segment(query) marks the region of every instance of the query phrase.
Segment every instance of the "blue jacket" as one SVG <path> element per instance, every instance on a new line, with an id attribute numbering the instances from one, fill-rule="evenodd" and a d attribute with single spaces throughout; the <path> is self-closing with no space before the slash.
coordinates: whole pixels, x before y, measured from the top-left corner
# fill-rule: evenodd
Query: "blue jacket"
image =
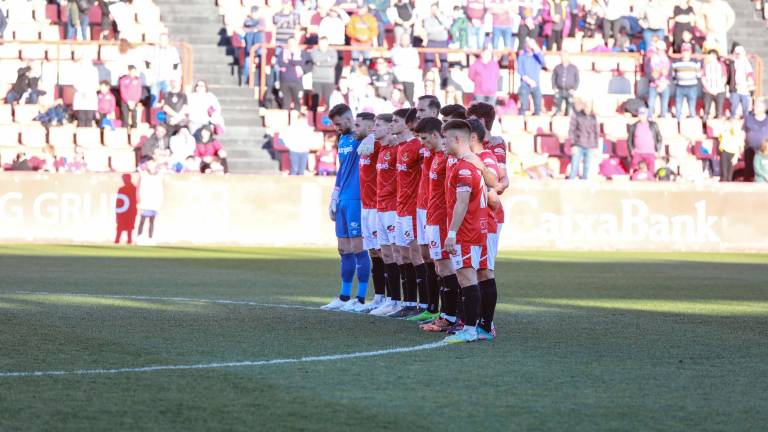
<path id="1" fill-rule="evenodd" d="M 525 76 L 531 78 L 535 83 L 538 88 L 540 85 L 539 78 L 545 62 L 542 52 L 534 53 L 528 50 L 524 50 L 518 54 L 517 65 L 517 72 L 521 77 Z"/>

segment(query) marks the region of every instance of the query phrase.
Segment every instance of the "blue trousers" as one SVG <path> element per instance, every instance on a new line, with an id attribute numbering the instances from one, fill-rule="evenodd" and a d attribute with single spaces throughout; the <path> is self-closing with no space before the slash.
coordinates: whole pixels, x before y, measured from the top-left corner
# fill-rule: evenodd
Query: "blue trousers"
<path id="1" fill-rule="evenodd" d="M 571 169 L 569 179 L 578 179 L 579 169 L 583 163 L 582 179 L 584 180 L 588 179 L 591 160 L 591 153 L 590 149 L 585 148 L 578 146 L 573 146 L 571 149 L 572 154 L 571 159 Z"/>
<path id="2" fill-rule="evenodd" d="M 520 112 L 522 116 L 528 111 L 529 105 L 529 96 L 533 96 L 534 111 L 534 115 L 539 115 L 541 112 L 541 105 L 542 95 L 539 86 L 531 88 L 526 82 L 522 82 L 518 91 L 518 95 L 520 104 Z"/>
<path id="3" fill-rule="evenodd" d="M 736 114 L 738 109 L 738 106 L 741 105 L 742 111 L 742 116 L 744 116 L 749 112 L 750 96 L 747 94 L 740 94 L 735 92 L 730 94 L 729 98 L 731 103 L 731 119 L 736 118 Z"/>
<path id="4" fill-rule="evenodd" d="M 492 30 L 492 44 L 494 49 L 499 49 L 499 40 L 503 40 L 505 50 L 513 50 L 513 36 L 511 27 L 496 27 L 494 26 Z"/>
<path id="5" fill-rule="evenodd" d="M 663 92 L 658 92 L 657 88 L 652 86 L 649 89 L 648 105 L 649 111 L 649 115 L 652 117 L 655 110 L 655 103 L 657 96 L 661 96 L 660 103 L 661 101 L 661 116 L 666 117 L 668 113 L 668 109 L 670 94 L 670 88 L 668 85 Z"/>
<path id="6" fill-rule="evenodd" d="M 88 15 L 80 14 L 80 25 L 82 33 L 83 40 L 89 40 L 90 35 L 89 30 L 89 19 Z M 66 38 L 72 40 L 76 40 L 76 32 L 77 28 L 73 24 L 70 17 L 67 23 L 67 34 Z"/>
<path id="7" fill-rule="evenodd" d="M 687 100 L 690 116 L 692 117 L 696 116 L 696 103 L 698 95 L 698 86 L 695 85 L 691 86 L 677 86 L 676 89 L 675 101 L 676 113 L 676 117 L 678 121 L 682 118 L 683 99 Z"/>
<path id="8" fill-rule="evenodd" d="M 468 49 L 482 49 L 485 44 L 485 34 L 483 30 L 482 26 L 475 27 L 470 25 L 467 29 L 468 35 Z"/>

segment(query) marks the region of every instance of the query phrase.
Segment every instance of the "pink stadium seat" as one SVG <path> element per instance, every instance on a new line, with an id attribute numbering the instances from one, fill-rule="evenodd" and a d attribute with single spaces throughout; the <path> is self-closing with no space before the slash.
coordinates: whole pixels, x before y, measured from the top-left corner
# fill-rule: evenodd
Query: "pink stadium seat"
<path id="1" fill-rule="evenodd" d="M 25 146 L 32 148 L 41 148 L 45 146 L 46 142 L 46 129 L 40 124 L 35 125 L 32 124 L 24 126 L 21 130 L 21 143 Z"/>
<path id="2" fill-rule="evenodd" d="M 129 148 L 129 139 L 128 132 L 126 128 L 116 128 L 114 131 L 106 127 L 103 131 L 103 140 L 104 144 L 108 147 L 117 148 Z"/>
<path id="3" fill-rule="evenodd" d="M 54 4 L 48 3 L 45 9 L 46 18 L 51 21 L 54 25 L 59 23 L 59 4 Z"/>
<path id="4" fill-rule="evenodd" d="M 19 144 L 20 126 L 17 124 L 7 124 L 5 125 L 0 125 L 0 146 L 14 146 Z"/>
<path id="5" fill-rule="evenodd" d="M 17 104 L 14 109 L 14 119 L 16 123 L 25 124 L 34 122 L 34 118 L 39 114 L 39 109 L 37 105 Z"/>
<path id="6" fill-rule="evenodd" d="M 13 118 L 11 105 L 3 103 L 0 106 L 0 124 L 8 124 L 13 123 Z"/>
<path id="7" fill-rule="evenodd" d="M 110 166 L 113 171 L 126 173 L 135 171 L 136 167 L 136 154 L 135 149 L 110 149 L 109 154 L 109 158 Z"/>
<path id="8" fill-rule="evenodd" d="M 539 116 L 530 116 L 526 118 L 526 131 L 535 134 L 546 134 L 550 133 L 551 129 L 550 124 L 550 117 L 545 115 L 541 115 Z"/>
<path id="9" fill-rule="evenodd" d="M 562 157 L 563 155 L 560 142 L 556 136 L 550 135 L 536 135 L 535 138 L 536 148 L 536 152 L 542 154 L 547 154 L 553 157 Z"/>
<path id="10" fill-rule="evenodd" d="M 110 155 L 106 148 L 84 148 L 84 159 L 89 171 L 98 172 L 106 172 L 110 170 Z"/>
<path id="11" fill-rule="evenodd" d="M 501 117 L 500 122 L 501 127 L 503 133 L 522 133 L 525 129 L 525 118 L 521 116 L 507 115 Z"/>
<path id="12" fill-rule="evenodd" d="M 719 141 L 715 139 L 704 139 L 700 141 L 696 141 L 693 147 L 693 152 L 695 156 L 699 159 L 705 160 L 709 160 L 716 159 L 719 153 L 718 149 L 718 145 Z"/>
<path id="13" fill-rule="evenodd" d="M 568 137 L 569 133 L 570 121 L 570 117 L 566 116 L 556 116 L 552 118 L 552 124 L 551 128 L 552 132 L 562 140 Z"/>
<path id="14" fill-rule="evenodd" d="M 101 147 L 101 130 L 97 128 L 78 127 L 76 128 L 75 139 L 77 145 L 81 147 L 88 148 L 96 148 Z"/>
<path id="15" fill-rule="evenodd" d="M 74 138 L 75 128 L 69 125 L 59 126 L 49 128 L 48 142 L 58 150 L 62 148 L 73 148 L 75 144 Z"/>
<path id="16" fill-rule="evenodd" d="M 629 152 L 628 143 L 626 139 L 619 139 L 613 142 L 613 155 L 614 155 L 620 158 L 627 158 L 630 156 Z"/>
<path id="17" fill-rule="evenodd" d="M 20 45 L 15 43 L 4 43 L 0 45 L 0 59 L 5 59 L 18 60 L 20 57 Z"/>

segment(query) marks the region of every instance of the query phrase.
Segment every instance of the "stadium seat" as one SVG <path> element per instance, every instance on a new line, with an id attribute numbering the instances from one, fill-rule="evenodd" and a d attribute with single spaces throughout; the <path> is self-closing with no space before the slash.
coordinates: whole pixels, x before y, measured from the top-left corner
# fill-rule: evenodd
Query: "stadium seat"
<path id="1" fill-rule="evenodd" d="M 676 138 L 679 136 L 678 129 L 678 124 L 676 119 L 672 118 L 657 118 L 656 122 L 659 128 L 659 130 L 664 140 Z"/>
<path id="2" fill-rule="evenodd" d="M 98 172 L 106 172 L 110 170 L 110 155 L 107 149 L 95 147 L 96 148 L 85 148 L 83 153 L 86 164 L 89 171 Z"/>
<path id="3" fill-rule="evenodd" d="M 62 126 L 58 126 L 49 128 L 48 138 L 48 142 L 58 150 L 61 149 L 66 149 L 73 148 L 75 144 L 74 136 L 75 132 L 75 127 L 70 125 L 66 125 Z"/>
<path id="4" fill-rule="evenodd" d="M 130 146 L 134 147 L 138 147 L 153 133 L 149 125 L 145 123 L 140 123 L 137 128 L 131 129 L 129 133 L 129 140 Z"/>
<path id="5" fill-rule="evenodd" d="M 622 56 L 618 58 L 618 69 L 623 72 L 628 73 L 634 74 L 637 69 L 638 65 L 638 61 L 636 57 L 630 57 Z"/>
<path id="6" fill-rule="evenodd" d="M 74 58 L 76 61 L 82 58 L 84 58 L 97 59 L 98 57 L 99 46 L 96 44 L 78 44 L 78 45 L 72 45 Z"/>
<path id="7" fill-rule="evenodd" d="M 58 74 L 59 78 L 59 84 L 69 86 L 73 85 L 76 79 L 78 72 L 78 67 L 76 62 L 70 61 L 60 61 Z"/>
<path id="8" fill-rule="evenodd" d="M 109 149 L 109 162 L 110 166 L 113 171 L 125 173 L 136 171 L 136 151 L 133 149 L 127 148 L 129 149 Z"/>
<path id="9" fill-rule="evenodd" d="M 629 119 L 622 116 L 611 116 L 600 118 L 604 135 L 610 140 L 623 139 L 627 139 L 628 128 L 628 124 L 634 123 L 635 119 Z"/>
<path id="10" fill-rule="evenodd" d="M 59 5 L 54 3 L 47 3 L 45 10 L 45 16 L 51 23 L 55 24 L 59 24 Z"/>
<path id="11" fill-rule="evenodd" d="M 703 129 L 702 122 L 701 118 L 682 118 L 679 125 L 680 134 L 692 140 L 703 139 L 705 136 Z"/>
<path id="12" fill-rule="evenodd" d="M 506 115 L 501 117 L 500 122 L 501 128 L 503 133 L 522 133 L 525 129 L 525 118 L 521 116 L 511 115 Z"/>
<path id="13" fill-rule="evenodd" d="M 23 41 L 35 41 L 39 40 L 39 28 L 35 25 L 23 25 L 14 27 L 13 32 L 14 36 L 14 40 Z"/>
<path id="14" fill-rule="evenodd" d="M 39 124 L 35 125 L 28 125 L 24 126 L 21 130 L 21 143 L 25 146 L 32 148 L 41 148 L 45 146 L 46 142 L 46 129 L 42 125 Z"/>
<path id="15" fill-rule="evenodd" d="M 0 145 L 7 146 L 14 146 L 19 144 L 20 129 L 20 125 L 16 124 L 6 124 L 4 125 L 0 125 Z"/>
<path id="16" fill-rule="evenodd" d="M 9 104 L 2 103 L 0 106 L 0 124 L 8 124 L 13 123 L 12 106 Z"/>
<path id="17" fill-rule="evenodd" d="M 129 148 L 129 139 L 128 132 L 126 128 L 117 128 L 113 130 L 109 128 L 105 128 L 103 131 L 103 140 L 104 144 L 108 147 L 117 148 Z"/>
<path id="18" fill-rule="evenodd" d="M 57 44 L 53 45 L 50 45 L 47 51 L 47 56 L 49 60 L 72 60 L 72 46 L 67 44 Z"/>
<path id="19" fill-rule="evenodd" d="M 56 25 L 48 25 L 40 27 L 40 40 L 52 42 L 53 41 L 57 41 L 61 39 L 60 31 L 60 27 Z"/>
<path id="20" fill-rule="evenodd" d="M 119 47 L 116 45 L 101 45 L 99 51 L 99 59 L 103 62 L 108 62 L 117 60 L 121 58 L 121 55 L 119 51 Z"/>
<path id="21" fill-rule="evenodd" d="M 16 123 L 25 124 L 34 122 L 34 118 L 39 114 L 39 109 L 38 105 L 17 104 L 14 109 L 14 119 Z"/>
<path id="22" fill-rule="evenodd" d="M 611 56 L 601 56 L 594 59 L 594 70 L 598 72 L 611 72 L 615 71 L 618 67 L 618 61 L 617 57 Z"/>
<path id="23" fill-rule="evenodd" d="M 101 130 L 97 128 L 90 127 L 77 127 L 75 134 L 75 141 L 78 146 L 85 148 L 94 148 L 101 147 Z"/>
<path id="24" fill-rule="evenodd" d="M 561 157 L 565 154 L 563 154 L 560 142 L 556 136 L 552 135 L 537 135 L 533 138 L 535 139 L 535 144 L 536 152 L 542 154 L 546 154 L 553 157 Z"/>
<path id="25" fill-rule="evenodd" d="M 714 138 L 718 137 L 724 129 L 726 123 L 726 119 L 708 119 L 706 127 L 706 136 L 710 138 Z"/>
<path id="26" fill-rule="evenodd" d="M 566 139 L 569 135 L 570 117 L 566 116 L 553 116 L 551 126 L 551 131 L 562 140 Z"/>
<path id="27" fill-rule="evenodd" d="M 525 130 L 533 134 L 545 134 L 551 132 L 550 121 L 550 117 L 545 115 L 538 116 L 530 116 L 526 118 L 525 123 L 526 123 Z"/>
<path id="28" fill-rule="evenodd" d="M 507 140 L 510 153 L 521 155 L 529 155 L 535 153 L 535 142 L 534 135 L 524 132 L 519 132 L 506 135 L 503 137 Z"/>
<path id="29" fill-rule="evenodd" d="M 46 46 L 42 44 L 23 44 L 21 51 L 21 57 L 25 60 L 42 60 L 46 59 Z"/>
<path id="30" fill-rule="evenodd" d="M 264 126 L 268 129 L 275 131 L 287 128 L 289 124 L 289 115 L 287 110 L 275 109 L 265 109 Z"/>
<path id="31" fill-rule="evenodd" d="M 628 143 L 626 139 L 618 139 L 613 142 L 613 146 L 609 147 L 613 155 L 620 158 L 626 158 L 630 157 L 629 149 L 628 147 Z"/>
<path id="32" fill-rule="evenodd" d="M 0 45 L 0 59 L 5 59 L 18 60 L 20 57 L 20 45 L 15 43 L 4 43 Z"/>
<path id="33" fill-rule="evenodd" d="M 16 60 L 8 60 L 0 62 L 0 82 L 12 84 L 16 81 L 18 69 L 24 66 L 23 62 Z"/>

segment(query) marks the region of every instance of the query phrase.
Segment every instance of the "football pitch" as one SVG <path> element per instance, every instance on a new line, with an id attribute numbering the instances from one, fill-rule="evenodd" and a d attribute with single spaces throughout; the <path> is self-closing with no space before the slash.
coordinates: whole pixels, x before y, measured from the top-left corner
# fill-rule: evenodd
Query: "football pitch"
<path id="1" fill-rule="evenodd" d="M 52 430 L 93 431 L 120 430 L 350 430 L 499 431 L 522 430 L 764 430 L 768 422 L 768 255 L 712 254 L 504 252 L 497 263 L 499 302 L 496 320 L 499 336 L 495 342 L 440 346 L 441 336 L 421 333 L 414 324 L 393 319 L 318 310 L 338 291 L 338 256 L 330 249 L 113 247 L 0 245 L 0 431 Z"/>

